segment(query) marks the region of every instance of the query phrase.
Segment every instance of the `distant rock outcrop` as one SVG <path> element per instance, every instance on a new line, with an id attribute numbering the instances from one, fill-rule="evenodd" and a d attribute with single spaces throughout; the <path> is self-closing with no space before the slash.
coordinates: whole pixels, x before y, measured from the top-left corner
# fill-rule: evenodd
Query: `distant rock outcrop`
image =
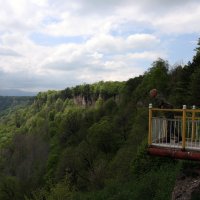
<path id="1" fill-rule="evenodd" d="M 90 106 L 95 105 L 96 101 L 100 98 L 105 101 L 106 100 L 108 99 L 104 97 L 101 97 L 103 96 L 99 94 L 99 97 L 98 98 L 92 95 L 90 96 L 86 96 L 88 97 L 81 95 L 75 96 L 73 97 L 73 101 L 75 105 L 84 106 L 84 107 L 86 106 Z M 120 96 L 118 95 L 114 95 L 116 96 L 110 97 L 108 98 L 112 98 L 117 102 L 121 101 L 120 100 Z"/>

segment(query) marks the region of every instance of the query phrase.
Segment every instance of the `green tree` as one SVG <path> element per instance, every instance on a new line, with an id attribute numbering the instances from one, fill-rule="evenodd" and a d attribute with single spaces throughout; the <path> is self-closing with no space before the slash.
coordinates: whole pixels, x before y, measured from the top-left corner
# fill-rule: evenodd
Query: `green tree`
<path id="1" fill-rule="evenodd" d="M 170 71 L 170 94 L 169 101 L 175 106 L 182 107 L 182 105 L 187 104 L 189 99 L 188 98 L 190 94 L 189 92 L 189 88 L 190 76 L 189 76 L 187 71 L 187 67 L 177 66 L 175 68 Z"/>
<path id="2" fill-rule="evenodd" d="M 195 105 L 200 106 L 200 91 L 199 93 L 200 89 L 200 68 L 196 70 L 193 74 L 191 78 L 190 90 L 191 92 L 191 103 Z"/>
<path id="3" fill-rule="evenodd" d="M 198 40 L 196 50 L 195 48 L 196 54 L 193 58 L 192 66 L 195 66 L 195 68 L 199 68 L 200 66 L 200 37 Z"/>
<path id="4" fill-rule="evenodd" d="M 71 135 L 76 134 L 80 128 L 82 117 L 82 111 L 78 109 L 76 110 L 77 109 L 72 110 L 74 109 L 70 110 L 62 116 L 62 120 L 60 126 L 60 143 L 64 145 Z"/>
<path id="5" fill-rule="evenodd" d="M 142 100 L 143 98 L 143 102 L 148 96 L 149 98 L 149 93 L 150 89 L 155 88 L 157 88 L 160 92 L 161 90 L 163 94 L 165 97 L 168 93 L 169 85 L 169 73 L 168 75 L 169 66 L 168 62 L 162 59 L 158 59 L 157 61 L 153 62 L 152 67 L 146 72 L 142 81 L 135 91 L 134 96 L 135 101 L 138 102 L 138 100 Z"/>
<path id="6" fill-rule="evenodd" d="M 91 128 L 90 126 L 89 132 L 88 139 L 91 144 L 95 147 L 96 147 L 101 151 L 105 153 L 109 153 L 114 152 L 118 149 L 119 145 L 119 138 L 117 132 L 114 128 L 112 121 L 107 117 L 106 117 L 102 119 L 97 123 L 95 123 Z"/>
<path id="7" fill-rule="evenodd" d="M 55 105 L 55 109 L 57 112 L 61 112 L 63 108 L 63 100 L 60 98 L 59 97 L 56 101 Z"/>
<path id="8" fill-rule="evenodd" d="M 5 200 L 21 200 L 23 199 L 23 195 L 20 184 L 19 180 L 15 177 L 11 176 L 3 176 L 5 177 L 0 177 L 0 199 Z"/>

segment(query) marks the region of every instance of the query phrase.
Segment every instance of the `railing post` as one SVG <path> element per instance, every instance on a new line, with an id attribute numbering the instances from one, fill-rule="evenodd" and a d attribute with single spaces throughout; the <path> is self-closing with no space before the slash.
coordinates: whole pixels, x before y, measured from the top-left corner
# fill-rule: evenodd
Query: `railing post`
<path id="1" fill-rule="evenodd" d="M 196 140 L 195 139 L 195 129 L 196 131 L 195 124 L 195 110 L 196 108 L 194 104 L 192 107 L 193 112 L 192 110 L 192 141 Z"/>
<path id="2" fill-rule="evenodd" d="M 185 144 L 186 140 L 185 142 L 186 138 L 186 105 L 183 105 L 183 109 L 182 120 L 182 147 L 183 151 L 185 148 Z"/>
<path id="3" fill-rule="evenodd" d="M 151 145 L 152 143 L 152 104 L 149 104 L 149 126 L 148 139 L 148 145 Z"/>

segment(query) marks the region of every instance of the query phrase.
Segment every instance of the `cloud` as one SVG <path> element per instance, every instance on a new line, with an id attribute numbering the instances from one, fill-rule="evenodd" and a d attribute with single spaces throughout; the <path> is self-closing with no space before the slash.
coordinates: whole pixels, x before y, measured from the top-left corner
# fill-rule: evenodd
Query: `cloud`
<path id="1" fill-rule="evenodd" d="M 101 69 L 99 72 L 103 70 L 108 70 L 108 65 L 105 65 L 105 63 L 110 63 L 114 62 L 117 68 L 119 63 L 124 63 L 123 68 L 126 63 L 126 59 L 130 59 L 132 55 L 132 60 L 137 59 L 152 60 L 162 55 L 160 51 L 159 53 L 152 52 L 157 46 L 160 42 L 159 39 L 152 35 L 148 34 L 137 34 L 129 36 L 124 38 L 120 37 L 114 37 L 111 35 L 105 35 L 100 34 L 88 39 L 86 43 L 80 44 L 76 44 L 60 45 L 54 49 L 55 51 L 44 59 L 41 64 L 42 68 L 54 70 L 73 71 L 77 70 L 79 71 L 85 68 L 97 69 Z M 121 60 L 118 59 L 118 63 L 115 63 L 115 58 L 120 58 Z M 128 54 L 130 57 L 124 56 Z"/>
<path id="2" fill-rule="evenodd" d="M 164 32 L 168 34 L 175 33 L 175 34 L 194 33 L 199 33 L 200 29 L 200 24 L 199 26 L 198 20 L 200 17 L 200 4 L 196 5 L 197 4 L 193 4 L 179 8 L 174 12 L 173 13 L 169 13 L 161 18 L 156 20 L 152 23 L 155 26 L 153 27 L 158 27 L 160 31 Z"/>
<path id="3" fill-rule="evenodd" d="M 18 0 L 6 1 L 6 2 L 1 0 L 1 5 L 2 5 L 0 9 L 0 22 L 1 24 L 0 31 L 4 33 L 9 32 L 22 33 L 27 33 L 35 29 L 38 29 L 41 20 L 46 13 L 46 11 L 42 9 L 43 8 L 39 6 L 31 1 L 22 0 L 16 1 Z"/>
<path id="4" fill-rule="evenodd" d="M 88 40 L 85 47 L 91 51 L 95 51 L 95 50 L 100 52 L 109 53 L 125 52 L 129 50 L 139 51 L 139 50 L 143 49 L 143 50 L 156 47 L 160 42 L 159 38 L 156 38 L 156 36 L 149 34 L 134 34 L 130 35 L 127 37 L 123 37 L 115 36 L 108 34 L 102 34 L 95 36 L 89 40 Z"/>
<path id="5" fill-rule="evenodd" d="M 90 51 L 94 51 L 108 53 L 116 52 L 121 51 L 122 47 L 124 50 L 124 46 L 125 44 L 123 38 L 119 37 L 115 37 L 111 35 L 107 34 L 99 34 L 89 39 L 86 43 L 86 48 Z"/>
<path id="6" fill-rule="evenodd" d="M 132 35 L 129 35 L 126 42 L 131 48 L 139 50 L 138 49 L 142 50 L 141 49 L 145 50 L 143 49 L 153 48 L 157 46 L 160 42 L 160 39 L 155 36 L 156 35 L 148 34 L 136 34 Z"/>
<path id="7" fill-rule="evenodd" d="M 57 60 L 47 63 L 44 67 L 45 68 L 54 70 L 58 71 L 56 70 L 69 71 L 67 72 L 71 71 L 74 71 L 80 68 L 84 67 L 84 63 L 81 63 L 83 62 L 77 60 L 77 61 L 68 62 L 65 60 L 59 60 L 61 59 Z"/>
<path id="8" fill-rule="evenodd" d="M 11 49 L 0 47 L 0 56 L 19 56 L 21 55 Z"/>
<path id="9" fill-rule="evenodd" d="M 186 0 L 181 1 L 177 0 L 170 2 L 166 0 L 160 1 L 162 0 L 148 1 L 149 0 L 133 1 L 128 0 L 122 1 L 112 1 L 114 0 L 106 1 L 90 1 L 92 0 L 76 1 L 75 3 L 71 3 L 61 0 L 55 1 L 48 5 L 48 14 L 43 18 L 53 15 L 56 20 L 50 20 L 42 25 L 40 31 L 44 34 L 55 36 L 79 36 L 90 37 L 99 34 L 109 34 L 114 31 L 122 34 L 126 31 L 126 34 L 139 33 L 144 33 L 149 30 L 153 33 L 159 33 L 166 34 L 170 33 L 181 34 L 194 32 L 198 33 L 200 28 L 198 24 L 200 4 L 197 0 L 190 1 Z M 101 13 L 102 9 L 106 12 Z M 188 29 L 184 28 L 188 26 Z M 126 30 L 124 30 L 125 26 Z"/>
<path id="10" fill-rule="evenodd" d="M 44 90 L 64 88 L 67 86 L 72 86 L 76 84 L 81 82 L 75 78 L 77 77 L 71 73 L 70 74 L 65 72 L 60 73 L 56 71 L 46 71 L 45 74 L 38 74 L 37 72 L 29 71 L 24 71 L 24 70 L 13 72 L 7 72 L 0 70 L 0 89 L 17 89 L 25 91 L 33 92 L 46 91 Z"/>
<path id="11" fill-rule="evenodd" d="M 171 59 L 170 52 L 174 52 L 173 59 L 178 58 L 180 60 L 179 56 L 176 52 L 171 50 L 180 35 L 190 34 L 193 36 L 186 40 L 192 50 L 195 44 L 189 42 L 195 40 L 200 30 L 200 26 L 198 20 L 200 17 L 200 5 L 198 0 L 176 0 L 172 1 L 164 0 L 142 0 L 138 1 L 134 0 L 104 0 L 100 1 L 86 0 L 69 1 L 61 0 L 18 0 L 6 1 L 0 0 L 1 5 L 0 12 L 0 60 L 1 58 L 0 68 L 1 78 L 0 83 L 2 87 L 17 88 L 32 90 L 56 89 L 60 89 L 68 86 L 85 82 L 94 82 L 100 80 L 125 80 L 131 77 L 141 74 L 150 66 L 153 61 L 159 57 L 166 59 Z M 179 52 L 183 51 L 179 48 Z"/>

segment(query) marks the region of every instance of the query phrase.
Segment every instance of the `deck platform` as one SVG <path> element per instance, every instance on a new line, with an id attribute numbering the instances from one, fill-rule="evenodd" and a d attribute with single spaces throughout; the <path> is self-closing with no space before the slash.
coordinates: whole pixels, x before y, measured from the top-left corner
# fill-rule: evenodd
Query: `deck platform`
<path id="1" fill-rule="evenodd" d="M 200 160 L 200 110 L 194 109 L 186 109 L 185 105 L 182 109 L 164 109 L 152 108 L 150 105 L 149 110 L 149 127 L 148 146 L 149 144 L 148 152 L 152 155 L 172 157 L 174 158 L 181 159 Z M 173 118 L 166 118 L 165 112 L 171 112 L 170 116 L 173 116 Z"/>

